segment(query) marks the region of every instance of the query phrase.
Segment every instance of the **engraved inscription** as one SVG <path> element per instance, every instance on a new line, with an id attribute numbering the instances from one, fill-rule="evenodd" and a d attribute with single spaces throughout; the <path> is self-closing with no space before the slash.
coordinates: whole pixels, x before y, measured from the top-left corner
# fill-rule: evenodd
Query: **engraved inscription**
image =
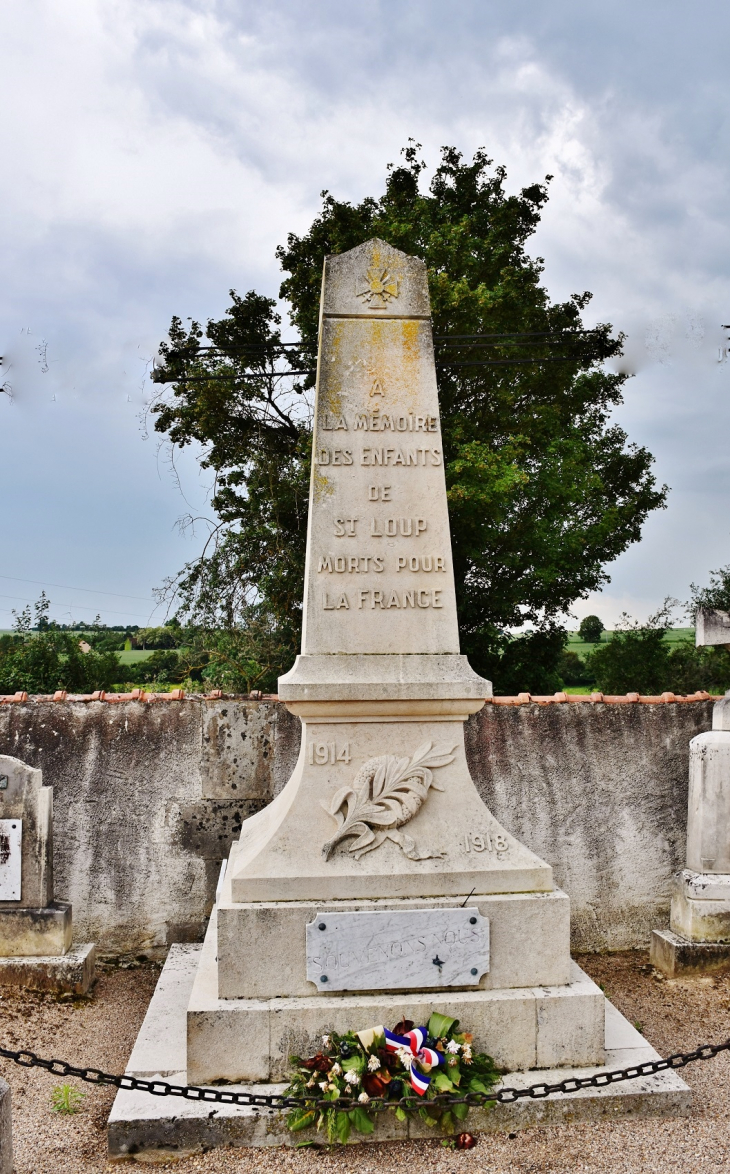
<path id="1" fill-rule="evenodd" d="M 331 596 L 326 590 L 323 594 L 323 610 L 337 610 L 344 609 L 349 610 L 349 601 L 346 593 L 342 592 L 338 595 L 334 594 Z"/>
<path id="2" fill-rule="evenodd" d="M 358 591 L 358 609 L 366 607 L 386 609 L 393 608 L 439 608 L 443 607 L 441 590 L 417 589 L 407 589 L 399 592 L 395 590 L 387 591 L 365 589 Z"/>
<path id="3" fill-rule="evenodd" d="M 340 748 L 336 742 L 310 742 L 308 748 L 308 760 L 310 765 L 333 765 L 339 761 L 349 764 L 351 757 L 350 742 L 345 742 Z"/>
<path id="4" fill-rule="evenodd" d="M 346 518 L 334 518 L 334 532 L 335 536 L 340 537 L 348 536 L 353 538 L 356 534 L 356 525 L 359 520 L 357 517 L 350 517 Z"/>
<path id="5" fill-rule="evenodd" d="M 371 501 L 376 501 L 380 500 L 386 502 L 391 500 L 392 487 L 390 485 L 380 486 L 370 485 L 368 488 L 368 499 Z"/>
<path id="6" fill-rule="evenodd" d="M 423 555 L 421 556 L 398 556 L 397 563 L 397 572 L 407 569 L 413 572 L 421 571 L 428 572 L 435 571 L 446 572 L 445 559 L 440 556 Z"/>
<path id="7" fill-rule="evenodd" d="M 422 467 L 427 465 L 438 466 L 442 465 L 442 455 L 440 449 L 420 446 L 413 449 L 408 449 L 385 447 L 363 447 L 360 457 L 360 464 L 369 467 Z M 349 460 L 339 460 L 339 464 L 352 464 L 351 454 L 349 450 L 343 450 L 351 456 Z M 321 464 L 329 463 L 328 458 L 319 462 Z M 328 451 L 323 449 L 322 453 Z"/>
<path id="8" fill-rule="evenodd" d="M 473 851 L 479 853 L 485 851 L 490 853 L 495 852 L 500 859 L 509 851 L 509 844 L 506 836 L 499 833 L 493 835 L 488 831 L 483 834 L 466 831 L 463 838 L 466 852 Z"/>
<path id="9" fill-rule="evenodd" d="M 0 900 L 7 901 L 21 901 L 22 859 L 22 835 L 23 819 L 0 819 Z"/>
<path id="10" fill-rule="evenodd" d="M 397 844 L 409 859 L 420 860 L 443 856 L 444 851 L 425 849 L 419 851 L 414 840 L 400 829 L 416 815 L 426 800 L 430 789 L 443 790 L 433 779 L 433 770 L 453 762 L 455 746 L 435 746 L 430 741 L 422 744 L 410 758 L 383 755 L 368 760 L 358 772 L 350 786 L 346 785 L 339 789 L 328 803 L 321 804 L 338 823 L 337 833 L 321 847 L 324 858 L 328 859 L 337 846 L 350 837 L 353 841 L 347 849 L 357 859 L 380 846 L 388 839 Z"/>
<path id="11" fill-rule="evenodd" d="M 341 573 L 368 573 L 370 570 L 380 574 L 384 568 L 384 560 L 382 556 L 361 555 L 355 556 L 336 556 L 329 554 L 320 556 L 318 566 L 318 572 Z"/>
<path id="12" fill-rule="evenodd" d="M 386 990 L 477 986 L 482 975 L 489 971 L 489 922 L 475 907 L 400 910 L 318 911 L 306 928 L 307 978 L 321 990 Z"/>
<path id="13" fill-rule="evenodd" d="M 395 414 L 391 412 L 379 412 L 377 408 L 370 412 L 357 413 L 354 415 L 353 430 L 373 431 L 426 432 L 437 432 L 439 416 L 435 415 L 422 415 L 411 413 Z"/>
<path id="14" fill-rule="evenodd" d="M 347 422 L 344 416 L 340 414 L 335 415 L 325 412 L 322 419 L 322 429 L 327 431 L 334 430 L 348 430 Z"/>
<path id="15" fill-rule="evenodd" d="M 382 519 L 371 518 L 370 527 L 370 534 L 374 537 L 394 537 L 398 536 L 405 537 L 417 536 L 426 531 L 428 525 L 425 518 L 405 518 L 401 517 Z"/>
<path id="16" fill-rule="evenodd" d="M 353 464 L 352 450 L 343 448 L 336 448 L 330 449 L 326 447 L 320 447 L 317 451 L 317 464 L 323 466 L 329 465 L 336 466 L 345 466 Z"/>

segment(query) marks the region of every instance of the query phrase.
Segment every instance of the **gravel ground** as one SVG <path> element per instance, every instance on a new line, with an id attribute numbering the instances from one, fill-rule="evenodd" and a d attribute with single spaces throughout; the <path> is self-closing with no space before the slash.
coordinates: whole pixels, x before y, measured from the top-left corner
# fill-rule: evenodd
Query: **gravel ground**
<path id="1" fill-rule="evenodd" d="M 345 1150 L 222 1150 L 174 1163 L 175 1174 L 227 1174 L 272 1174 L 281 1170 L 301 1174 L 383 1174 L 406 1170 L 411 1174 L 461 1174 L 462 1170 L 492 1174 L 565 1174 L 575 1172 L 629 1174 L 730 1172 L 730 1056 L 726 1054 L 688 1068 L 682 1074 L 695 1091 L 695 1108 L 690 1119 L 617 1121 L 526 1130 L 516 1135 L 484 1135 L 472 1151 L 451 1151 L 432 1141 L 353 1146 Z M 90 1000 L 65 1001 L 46 996 L 3 994 L 0 1004 L 0 1039 L 4 1046 L 20 1047 L 113 1071 L 122 1071 L 160 971 L 144 964 L 137 969 L 103 969 Z M 580 958 L 581 964 L 662 1055 L 730 1036 L 730 978 L 663 981 L 652 975 L 644 952 Z M 87 1093 L 80 1113 L 64 1117 L 50 1110 L 50 1093 L 59 1080 L 39 1070 L 26 1070 L 0 1060 L 0 1071 L 12 1087 L 16 1174 L 86 1174 L 130 1168 L 107 1163 L 105 1128 L 114 1090 L 77 1085 Z"/>

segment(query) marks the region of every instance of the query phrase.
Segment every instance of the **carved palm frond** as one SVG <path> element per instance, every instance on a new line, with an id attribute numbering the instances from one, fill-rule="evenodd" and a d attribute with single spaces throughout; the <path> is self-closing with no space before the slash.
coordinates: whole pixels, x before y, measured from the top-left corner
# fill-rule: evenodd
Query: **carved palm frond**
<path id="1" fill-rule="evenodd" d="M 410 758 L 384 755 L 367 760 L 351 784 L 339 789 L 324 809 L 337 820 L 338 828 L 334 837 L 322 846 L 326 860 L 338 844 L 347 838 L 355 838 L 348 850 L 358 857 L 378 846 L 387 836 L 399 844 L 410 858 L 420 858 L 410 837 L 392 834 L 415 816 L 425 801 L 430 787 L 442 790 L 434 781 L 432 771 L 453 761 L 455 746 L 435 746 L 430 742 L 424 742 Z"/>

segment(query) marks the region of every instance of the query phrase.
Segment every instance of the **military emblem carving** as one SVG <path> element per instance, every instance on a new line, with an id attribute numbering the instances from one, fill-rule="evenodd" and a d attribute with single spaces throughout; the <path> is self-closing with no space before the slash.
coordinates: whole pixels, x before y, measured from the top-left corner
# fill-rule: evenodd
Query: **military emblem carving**
<path id="1" fill-rule="evenodd" d="M 377 266 L 368 269 L 360 287 L 356 292 L 356 296 L 361 299 L 365 305 L 374 310 L 385 308 L 389 302 L 399 297 L 399 279 L 393 276 L 387 267 Z"/>
<path id="2" fill-rule="evenodd" d="M 409 859 L 420 860 L 443 856 L 443 851 L 418 850 L 413 837 L 399 830 L 416 815 L 427 799 L 429 789 L 444 790 L 433 780 L 433 769 L 450 764 L 454 758 L 454 746 L 434 746 L 430 741 L 419 747 L 410 759 L 387 755 L 371 758 L 362 766 L 351 785 L 346 785 L 336 792 L 329 803 L 321 804 L 338 822 L 337 832 L 321 849 L 327 860 L 337 845 L 347 838 L 354 838 L 349 850 L 356 859 L 377 848 L 388 839 L 397 844 Z"/>

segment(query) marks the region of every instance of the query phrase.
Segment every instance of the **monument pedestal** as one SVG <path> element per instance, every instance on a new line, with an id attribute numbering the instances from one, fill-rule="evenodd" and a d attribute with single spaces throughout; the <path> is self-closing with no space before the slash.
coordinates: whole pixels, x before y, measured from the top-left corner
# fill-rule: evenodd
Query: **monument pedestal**
<path id="1" fill-rule="evenodd" d="M 669 977 L 675 977 L 717 973 L 730 969 L 730 874 L 697 873 L 687 869 L 676 875 L 670 915 L 670 930 L 653 930 L 650 946 L 650 962 Z"/>
<path id="2" fill-rule="evenodd" d="M 719 972 L 730 969 L 730 728 L 730 698 L 726 697 L 716 703 L 713 709 L 713 729 L 692 739 L 690 750 L 687 851 L 687 868 L 675 876 L 671 906 L 669 931 L 653 931 L 650 946 L 650 960 L 655 967 L 670 977 Z"/>
<path id="3" fill-rule="evenodd" d="M 604 998 L 599 988 L 570 960 L 566 949 L 567 974 L 563 975 L 548 957 L 548 927 L 551 922 L 563 939 L 568 902 L 564 894 L 554 893 L 542 902 L 547 915 L 544 919 L 534 909 L 524 918 L 523 898 L 517 898 L 511 907 L 503 900 L 496 927 L 497 941 L 509 950 L 509 924 L 521 940 L 510 986 L 467 989 L 316 993 L 311 986 L 304 996 L 220 997 L 220 917 L 225 907 L 224 898 L 209 926 L 187 1008 L 187 1079 L 192 1084 L 268 1082 L 285 1081 L 290 1068 L 289 1056 L 317 1053 L 323 1033 L 359 1030 L 378 1023 L 394 1024 L 402 1017 L 425 1023 L 434 1009 L 460 1020 L 464 1028 L 474 1033 L 474 1049 L 488 1052 L 505 1071 L 573 1065 L 590 1066 L 604 1063 Z M 277 971 L 280 985 L 290 974 L 294 990 L 302 964 L 303 934 L 281 939 L 282 955 Z M 537 924 L 536 957 L 528 959 L 531 942 L 526 934 Z M 495 898 L 477 902 L 480 912 L 496 912 Z M 552 972 L 556 982 L 538 982 L 533 976 Z M 362 904 L 346 902 L 338 906 L 351 908 Z M 423 903 L 411 902 L 410 908 L 425 908 Z M 520 976 L 519 958 L 527 964 Z"/>
<path id="4" fill-rule="evenodd" d="M 87 992 L 94 978 L 94 945 L 88 945 L 72 950 L 72 909 L 69 903 L 54 900 L 52 862 L 53 789 L 42 785 L 41 772 L 10 756 L 0 756 L 0 984 L 80 994 Z"/>

